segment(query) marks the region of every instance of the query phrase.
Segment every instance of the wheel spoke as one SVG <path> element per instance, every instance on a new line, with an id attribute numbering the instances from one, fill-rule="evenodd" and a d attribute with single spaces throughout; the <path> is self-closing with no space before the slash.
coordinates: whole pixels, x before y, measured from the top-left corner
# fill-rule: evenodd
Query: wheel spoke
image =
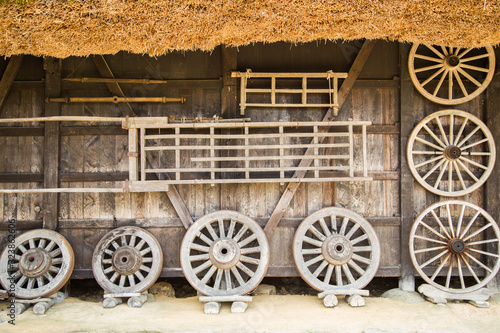
<path id="1" fill-rule="evenodd" d="M 467 189 L 466 188 L 466 184 L 465 183 L 462 175 L 457 162 L 455 161 L 452 162 L 452 163 L 455 168 L 456 172 L 463 190 Z"/>
<path id="2" fill-rule="evenodd" d="M 418 69 L 415 69 L 415 73 L 418 73 L 431 70 L 443 68 L 443 64 L 437 64 L 435 65 L 428 66 L 426 67 L 422 67 Z"/>
<path id="3" fill-rule="evenodd" d="M 305 266 L 308 267 L 318 262 L 324 258 L 322 254 L 319 255 L 305 262 Z"/>
<path id="4" fill-rule="evenodd" d="M 196 250 L 202 252 L 209 252 L 210 248 L 205 246 L 194 243 L 192 243 L 191 242 L 190 247 L 192 250 Z"/>
<path id="5" fill-rule="evenodd" d="M 135 272 L 134 274 L 138 279 L 140 282 L 144 281 L 145 278 L 140 271 Z"/>
<path id="6" fill-rule="evenodd" d="M 36 280 L 38 288 L 43 287 L 45 284 L 43 280 L 43 278 L 44 277 L 40 276 L 36 278 Z"/>
<path id="7" fill-rule="evenodd" d="M 452 238 L 448 232 L 447 231 L 443 224 L 441 223 L 440 219 L 436 214 L 433 208 L 430 212 L 431 212 L 431 214 L 440 227 L 441 229 L 445 234 L 448 238 L 449 239 L 451 239 Z"/>
<path id="8" fill-rule="evenodd" d="M 232 266 L 234 267 L 231 267 L 231 271 L 235 277 L 239 284 L 241 286 L 245 284 L 245 282 L 236 267 Z"/>
<path id="9" fill-rule="evenodd" d="M 436 54 L 439 58 L 444 59 L 444 55 L 432 46 L 430 45 L 425 45 L 426 47 Z"/>
<path id="10" fill-rule="evenodd" d="M 135 249 L 140 250 L 141 250 L 144 245 L 146 241 L 143 239 L 141 239 L 137 245 L 136 244 Z"/>
<path id="11" fill-rule="evenodd" d="M 225 238 L 224 222 L 223 218 L 219 218 L 218 222 L 219 226 L 219 230 L 220 238 Z"/>
<path id="12" fill-rule="evenodd" d="M 423 162 L 416 165 L 415 166 L 416 169 L 420 168 L 426 165 L 442 159 L 444 159 L 445 158 L 441 155 L 439 156 L 438 156 Z"/>
<path id="13" fill-rule="evenodd" d="M 256 234 L 253 234 L 251 235 L 237 244 L 242 248 L 247 245 L 251 242 L 258 238 Z"/>
<path id="14" fill-rule="evenodd" d="M 349 219 L 348 217 L 344 217 L 343 221 L 342 222 L 341 228 L 339 232 L 340 235 L 345 235 L 345 233 Z"/>
<path id="15" fill-rule="evenodd" d="M 206 228 L 209 233 L 211 236 L 213 240 L 217 240 L 219 238 L 215 232 L 212 226 L 211 227 L 211 223 L 207 223 L 209 224 L 206 224 Z"/>
<path id="16" fill-rule="evenodd" d="M 372 251 L 372 247 L 370 246 L 363 246 L 355 247 L 355 246 L 351 249 L 353 249 L 353 252 L 370 252 Z"/>
<path id="17" fill-rule="evenodd" d="M 462 204 L 462 206 L 461 210 L 457 224 L 457 229 L 456 234 L 457 236 L 460 235 L 461 227 L 463 222 L 463 218 L 465 213 L 465 210 L 466 206 Z"/>
<path id="18" fill-rule="evenodd" d="M 334 267 L 333 265 L 329 264 L 324 278 L 323 281 L 325 284 L 329 284 L 330 282 Z"/>
<path id="19" fill-rule="evenodd" d="M 133 234 L 130 238 L 129 246 L 132 247 L 134 247 L 135 246 L 136 236 L 134 235 Z"/>
<path id="20" fill-rule="evenodd" d="M 321 248 L 315 248 L 313 249 L 304 249 L 301 251 L 302 255 L 319 254 L 323 253 Z"/>
<path id="21" fill-rule="evenodd" d="M 121 242 L 122 246 L 126 246 L 128 245 L 126 240 L 126 236 L 125 235 L 121 235 Z"/>
<path id="22" fill-rule="evenodd" d="M 197 234 L 197 236 L 204 242 L 208 245 L 210 245 L 214 242 L 213 241 L 202 233 Z"/>
<path id="23" fill-rule="evenodd" d="M 130 287 L 131 286 L 135 286 L 136 282 L 135 284 L 135 280 L 134 276 L 136 275 L 128 275 L 128 279 Z"/>
<path id="24" fill-rule="evenodd" d="M 328 264 L 329 263 L 325 260 L 323 260 L 321 264 L 318 267 L 313 273 L 314 276 L 316 277 L 320 276 L 319 275 L 325 268 Z"/>
<path id="25" fill-rule="evenodd" d="M 149 247 L 145 248 L 145 249 L 140 251 L 141 256 L 143 256 L 151 252 L 151 248 Z"/>
<path id="26" fill-rule="evenodd" d="M 114 252 L 108 249 L 104 249 L 104 251 L 103 252 L 111 256 L 112 256 Z"/>
<path id="27" fill-rule="evenodd" d="M 38 248 L 42 248 L 42 249 L 44 248 L 46 243 L 46 239 L 42 238 L 39 240 L 39 243 Z"/>
<path id="28" fill-rule="evenodd" d="M 29 278 L 28 281 L 26 290 L 27 289 L 32 289 L 34 288 L 35 278 Z"/>
<path id="29" fill-rule="evenodd" d="M 120 275 L 116 272 L 115 272 L 109 280 L 111 283 L 114 283 L 116 280 Z"/>
<path id="30" fill-rule="evenodd" d="M 43 275 L 49 282 L 53 280 L 53 276 L 48 272 L 45 272 L 47 273 L 43 273 L 45 274 Z"/>
<path id="31" fill-rule="evenodd" d="M 478 145 L 489 141 L 489 138 L 485 138 L 485 139 L 480 140 L 476 142 L 470 144 L 466 146 L 461 148 L 462 151 L 464 151 Z"/>
<path id="32" fill-rule="evenodd" d="M 474 257 L 469 254 L 466 252 L 464 252 L 465 255 L 475 262 L 484 269 L 490 273 L 492 273 L 492 270 L 481 262 Z"/>
<path id="33" fill-rule="evenodd" d="M 478 241 L 469 243 L 466 243 L 467 246 L 472 246 L 485 244 L 499 242 L 499 239 L 497 238 L 494 239 Z"/>
<path id="34" fill-rule="evenodd" d="M 460 77 L 459 72 L 455 71 L 454 70 L 454 75 L 459 85 L 462 92 L 465 97 L 469 96 L 469 95 Z"/>
<path id="35" fill-rule="evenodd" d="M 354 224 L 352 228 L 350 230 L 345 236 L 347 239 L 351 239 L 351 238 L 354 234 L 360 227 L 360 225 L 361 224 L 358 223 Z"/>
<path id="36" fill-rule="evenodd" d="M 144 265 L 141 265 L 139 269 L 140 270 L 145 272 L 148 273 L 151 271 L 151 268 L 148 267 Z M 144 263 L 144 260 L 143 261 Z"/>
<path id="37" fill-rule="evenodd" d="M 457 67 L 457 71 L 478 87 L 482 86 L 481 85 L 481 83 L 480 83 L 475 79 L 468 73 L 466 71 L 459 67 Z"/>
<path id="38" fill-rule="evenodd" d="M 484 255 L 496 258 L 499 258 L 499 255 L 496 254 L 483 251 L 471 248 L 469 248 L 469 252 L 470 251 Z"/>
<path id="39" fill-rule="evenodd" d="M 449 71 L 450 70 L 446 69 L 445 70 L 442 75 L 433 93 L 433 96 L 436 97 L 441 87 L 443 82 L 447 75 Z"/>
<path id="40" fill-rule="evenodd" d="M 464 118 L 464 120 L 461 126 L 453 144 L 456 145 L 458 145 L 459 140 L 462 135 L 463 132 L 465 128 L 468 121 L 468 118 Z"/>
<path id="41" fill-rule="evenodd" d="M 200 265 L 193 269 L 193 273 L 196 275 L 208 268 L 212 265 L 212 262 L 209 260 L 204 263 Z"/>
<path id="42" fill-rule="evenodd" d="M 433 62 L 442 63 L 442 58 L 435 58 L 419 54 L 415 54 L 415 58 L 431 61 Z"/>
<path id="43" fill-rule="evenodd" d="M 483 68 L 475 66 L 473 66 L 466 64 L 462 64 L 460 65 L 463 69 L 464 68 L 475 71 L 483 72 L 488 73 L 489 71 L 489 69 L 487 68 Z"/>
<path id="44" fill-rule="evenodd" d="M 259 265 L 260 260 L 255 258 L 252 258 L 247 256 L 241 255 L 240 260 L 240 261 L 256 265 Z"/>
<path id="45" fill-rule="evenodd" d="M 445 286 L 447 288 L 449 288 L 450 284 L 452 271 L 453 267 L 453 257 L 451 257 L 450 260 L 450 264 L 448 268 L 448 271 Z"/>
<path id="46" fill-rule="evenodd" d="M 114 239 L 111 243 L 115 249 L 116 250 L 120 248 L 120 246 Z"/>
<path id="47" fill-rule="evenodd" d="M 309 231 L 317 237 L 320 241 L 324 241 L 326 238 L 326 236 L 322 234 L 319 230 L 312 225 L 309 227 Z"/>
<path id="48" fill-rule="evenodd" d="M 351 259 L 346 263 L 350 266 L 358 273 L 362 276 L 367 272 L 363 269 Z"/>
<path id="49" fill-rule="evenodd" d="M 201 283 L 206 284 L 213 275 L 217 270 L 217 267 L 216 267 L 212 265 L 201 281 Z"/>
<path id="50" fill-rule="evenodd" d="M 230 270 L 224 270 L 225 279 L 226 285 L 226 290 L 230 290 L 233 289 L 232 284 L 230 273 Z"/>
<path id="51" fill-rule="evenodd" d="M 460 255 L 459 255 L 462 260 L 466 265 L 470 273 L 471 273 L 478 284 L 481 282 L 479 278 L 478 278 L 476 274 L 470 265 L 467 260 L 466 261 L 461 253 Z"/>
<path id="52" fill-rule="evenodd" d="M 454 141 L 454 133 L 453 135 L 454 129 L 454 115 L 452 114 L 450 114 L 450 121 L 449 138 L 449 144 L 452 144 Z"/>
<path id="53" fill-rule="evenodd" d="M 54 248 L 56 244 L 55 242 L 51 240 L 47 246 L 46 245 L 45 250 L 49 252 Z M 26 250 L 25 248 L 25 251 L 21 251 L 24 253 Z M 23 246 L 18 247 L 20 248 Z"/>
<path id="54" fill-rule="evenodd" d="M 60 248 L 58 248 L 49 253 L 49 255 L 53 258 L 61 254 L 62 253 Z"/>
<path id="55" fill-rule="evenodd" d="M 441 170 L 435 183 L 433 187 L 436 189 L 438 188 L 439 184 L 440 183 L 444 173 L 446 170 L 449 163 L 449 161 L 445 161 L 444 167 Z"/>
<path id="56" fill-rule="evenodd" d="M 342 286 L 343 284 L 342 274 L 341 270 L 341 266 L 335 266 L 335 270 L 336 280 L 337 286 Z"/>
<path id="57" fill-rule="evenodd" d="M 488 170 L 488 167 L 481 164 L 475 162 L 469 159 L 462 156 L 461 156 L 458 158 L 469 163 L 470 164 L 471 164 L 479 168 L 486 170 Z"/>
<path id="58" fill-rule="evenodd" d="M 455 234 L 453 225 L 451 213 L 450 208 L 450 206 L 448 202 L 446 205 L 446 211 L 448 219 L 448 222 L 450 230 L 453 239 L 454 237 L 455 239 Z"/>
<path id="59" fill-rule="evenodd" d="M 119 287 L 124 287 L 125 282 L 126 278 L 126 276 L 125 275 L 121 275 L 120 278 L 119 283 Z"/>
<path id="60" fill-rule="evenodd" d="M 439 253 L 439 254 L 426 261 L 426 262 L 421 265 L 420 266 L 421 270 L 422 269 L 428 265 L 434 262 L 440 258 L 444 255 L 448 253 L 448 251 L 446 250 Z"/>
<path id="61" fill-rule="evenodd" d="M 220 287 L 222 279 L 223 270 L 221 269 L 217 269 L 216 277 L 214 285 L 214 289 L 220 289 Z"/>
<path id="62" fill-rule="evenodd" d="M 443 139 L 446 146 L 450 145 L 448 140 L 447 135 L 446 135 L 443 127 L 439 116 L 438 115 L 435 119 L 439 129 L 441 135 Z"/>
<path id="63" fill-rule="evenodd" d="M 234 232 L 234 231 L 236 224 L 236 220 L 232 219 L 231 220 L 229 228 L 227 235 L 228 238 L 231 238 Z"/>
<path id="64" fill-rule="evenodd" d="M 348 279 L 350 284 L 354 283 L 355 281 L 355 280 L 347 264 L 343 264 L 342 267 L 342 268 Z"/>
<path id="65" fill-rule="evenodd" d="M 456 160 L 456 161 L 466 172 L 474 181 L 478 182 L 479 180 L 465 165 L 464 163 L 459 160 Z"/>
<path id="66" fill-rule="evenodd" d="M 240 241 L 239 240 L 248 229 L 248 226 L 247 225 L 243 225 L 243 226 L 239 231 L 235 237 L 232 239 L 236 242 Z"/>
<path id="67" fill-rule="evenodd" d="M 493 224 L 489 223 L 488 224 L 484 226 L 478 230 L 462 240 L 465 242 L 470 239 L 479 234 L 485 230 L 493 226 L 491 225 Z"/>
<path id="68" fill-rule="evenodd" d="M 189 259 L 190 262 L 206 260 L 209 260 L 209 255 L 208 253 L 204 253 L 206 254 L 194 255 L 190 256 Z"/>
<path id="69" fill-rule="evenodd" d="M 323 217 L 322 216 L 319 220 L 319 222 L 323 231 L 323 232 L 326 236 L 330 236 L 331 235 L 331 231 L 329 230 L 325 221 Z"/>
<path id="70" fill-rule="evenodd" d="M 459 237 L 460 239 L 464 239 L 463 238 L 470 228 L 477 218 L 481 213 L 482 212 L 478 211 L 476 213 L 469 222 L 465 229 L 464 229 L 462 233 Z"/>
<path id="71" fill-rule="evenodd" d="M 114 267 L 113 266 L 109 266 L 109 267 L 103 270 L 104 274 L 108 274 L 114 271 Z"/>
<path id="72" fill-rule="evenodd" d="M 335 233 L 337 233 L 337 216 L 335 215 L 331 215 L 330 217 L 331 219 L 332 231 Z"/>
<path id="73" fill-rule="evenodd" d="M 365 264 L 369 265 L 371 264 L 371 260 L 369 259 L 356 254 L 353 254 L 351 258 L 352 258 L 352 259 Z"/>
<path id="74" fill-rule="evenodd" d="M 426 240 L 426 241 L 435 243 L 447 245 L 447 243 L 442 241 L 437 240 L 425 237 L 417 235 L 413 236 L 418 239 Z"/>
<path id="75" fill-rule="evenodd" d="M 425 144 L 439 151 L 443 151 L 443 148 L 436 145 L 426 140 L 419 137 L 415 137 L 415 140 Z"/>
<path id="76" fill-rule="evenodd" d="M 448 192 L 451 193 L 453 192 L 453 161 L 449 163 L 448 164 Z"/>
<path id="77" fill-rule="evenodd" d="M 242 263 L 240 262 L 238 262 L 236 266 L 237 267 L 241 270 L 247 275 L 251 278 L 252 277 L 253 277 L 255 273 Z"/>
<path id="78" fill-rule="evenodd" d="M 453 100 L 453 71 L 448 71 L 448 100 Z"/>
<path id="79" fill-rule="evenodd" d="M 412 151 L 411 153 L 414 155 L 443 155 L 442 151 Z"/>
<path id="80" fill-rule="evenodd" d="M 36 247 L 35 242 L 36 241 L 32 238 L 28 240 L 30 250 L 31 249 L 35 249 Z"/>
<path id="81" fill-rule="evenodd" d="M 261 247 L 259 246 L 255 246 L 257 247 L 246 248 L 242 248 L 241 250 L 241 254 L 256 253 L 261 252 Z"/>
<path id="82" fill-rule="evenodd" d="M 415 254 L 422 253 L 430 252 L 440 250 L 442 250 L 448 248 L 445 246 L 436 246 L 438 247 L 426 248 L 425 248 L 417 250 L 414 251 Z"/>
<path id="83" fill-rule="evenodd" d="M 457 56 L 461 59 L 462 58 L 474 48 L 469 48 L 465 50 L 459 55 Z"/>
<path id="84" fill-rule="evenodd" d="M 358 243 L 366 239 L 368 239 L 369 236 L 366 234 L 364 234 L 351 241 L 351 245 L 353 245 L 353 246 Z"/>
<path id="85" fill-rule="evenodd" d="M 442 165 L 446 162 L 447 162 L 443 157 L 443 159 L 427 172 L 422 178 L 424 180 L 425 180 L 433 173 Z"/>
<path id="86" fill-rule="evenodd" d="M 460 63 L 463 63 L 477 60 L 489 57 L 489 54 L 487 53 L 484 54 L 475 56 L 462 59 L 461 59 Z"/>
<path id="87" fill-rule="evenodd" d="M 28 278 L 27 277 L 23 275 L 18 281 L 16 284 L 16 287 L 21 288 L 24 284 Z"/>
<path id="88" fill-rule="evenodd" d="M 443 66 L 432 75 L 426 80 L 425 81 L 421 83 L 422 88 L 423 87 L 433 80 L 436 77 L 440 74 L 445 70 L 445 67 Z"/>
<path id="89" fill-rule="evenodd" d="M 322 242 L 318 241 L 306 236 L 303 237 L 303 242 L 305 242 L 320 248 L 322 247 Z"/>

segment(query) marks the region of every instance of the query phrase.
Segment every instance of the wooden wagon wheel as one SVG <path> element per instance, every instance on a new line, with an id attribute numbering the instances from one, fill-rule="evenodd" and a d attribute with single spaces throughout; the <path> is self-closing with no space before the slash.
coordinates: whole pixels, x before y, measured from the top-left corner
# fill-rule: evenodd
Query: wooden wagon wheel
<path id="1" fill-rule="evenodd" d="M 146 290 L 155 283 L 161 272 L 163 261 L 163 256 L 160 244 L 152 234 L 145 230 L 137 227 L 128 226 L 115 229 L 105 235 L 99 242 L 94 251 L 93 255 L 92 266 L 95 279 L 104 290 L 113 293 L 137 293 Z"/>
<path id="2" fill-rule="evenodd" d="M 409 243 L 411 259 L 415 268 L 419 274 L 426 282 L 439 289 L 454 293 L 467 293 L 478 289 L 486 285 L 498 273 L 500 266 L 500 230 L 493 218 L 483 209 L 473 204 L 458 200 L 449 200 L 436 203 L 426 208 L 416 219 L 411 230 Z"/>
<path id="3" fill-rule="evenodd" d="M 183 271 L 189 283 L 202 294 L 210 296 L 229 296 L 244 295 L 255 289 L 265 275 L 269 262 L 269 245 L 263 230 L 255 221 L 243 214 L 233 211 L 216 211 L 200 218 L 188 229 L 182 241 L 180 258 Z"/>
<path id="4" fill-rule="evenodd" d="M 50 230 L 39 229 L 26 232 L 16 237 L 13 248 L 7 246 L 4 250 L 0 258 L 0 281 L 6 290 L 11 290 L 14 283 L 15 287 L 15 297 L 27 299 L 32 299 L 51 295 L 58 291 L 69 279 L 72 273 L 74 265 L 74 254 L 71 246 L 63 236 L 56 232 Z"/>
<path id="5" fill-rule="evenodd" d="M 320 291 L 355 288 L 360 289 L 366 286 L 376 274 L 380 260 L 380 244 L 373 228 L 362 216 L 350 210 L 344 208 L 328 207 L 315 212 L 302 221 L 295 234 L 293 244 L 293 254 L 296 266 L 303 279 L 313 288 Z"/>
<path id="6" fill-rule="evenodd" d="M 494 74 L 495 66 L 495 56 L 493 48 L 489 46 L 479 49 L 468 48 L 464 49 L 440 46 L 433 46 L 421 44 L 415 44 L 411 49 L 408 62 L 409 72 L 414 85 L 419 92 L 428 99 L 439 104 L 450 105 L 454 105 L 464 103 L 473 99 L 483 92 L 491 81 Z"/>
<path id="7" fill-rule="evenodd" d="M 408 165 L 415 179 L 425 188 L 435 194 L 451 197 L 462 196 L 475 190 L 485 182 L 493 170 L 496 155 L 495 144 L 492 134 L 483 122 L 469 113 L 457 110 L 444 110 L 432 114 L 423 119 L 412 132 L 408 141 L 407 153 Z"/>

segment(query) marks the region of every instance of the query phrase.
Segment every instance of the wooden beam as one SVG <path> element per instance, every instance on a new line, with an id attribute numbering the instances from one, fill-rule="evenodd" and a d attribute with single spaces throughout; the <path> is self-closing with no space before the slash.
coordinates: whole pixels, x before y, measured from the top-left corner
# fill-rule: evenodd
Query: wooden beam
<path id="1" fill-rule="evenodd" d="M 59 185 L 58 173 L 59 165 L 59 149 L 60 143 L 59 122 L 47 122 L 44 128 L 44 152 L 43 156 L 44 174 L 44 188 L 57 188 Z M 45 97 L 60 97 L 61 93 L 61 80 L 62 60 L 55 58 L 44 58 L 45 80 Z M 43 227 L 47 229 L 56 230 L 58 226 L 58 193 L 49 193 L 44 195 L 43 206 Z M 45 103 L 44 116 L 48 117 L 55 116 L 59 116 L 61 107 L 60 104 L 55 104 Z"/>
<path id="2" fill-rule="evenodd" d="M 23 59 L 23 55 L 13 55 L 10 59 L 0 82 L 0 111 L 7 98 L 13 83 L 21 67 Z"/>
<path id="3" fill-rule="evenodd" d="M 376 40 L 368 40 L 365 41 L 352 66 L 338 93 L 339 110 L 341 109 L 360 73 L 371 53 L 376 43 Z M 268 240 L 271 240 L 275 230 L 301 183 L 288 183 L 288 185 L 281 197 L 264 229 Z M 299 163 L 299 167 L 307 167 L 312 163 L 313 159 L 304 159 Z M 323 121 L 331 121 L 333 116 L 333 110 L 329 109 L 323 119 Z M 305 176 L 305 171 L 297 171 L 292 178 L 301 178 Z M 310 147 L 304 155 L 311 155 L 314 150 Z M 328 131 L 329 127 L 323 127 L 322 131 Z"/>
<path id="4" fill-rule="evenodd" d="M 193 223 L 189 210 L 180 196 L 175 186 L 170 186 L 169 189 L 166 193 L 178 215 L 186 229 Z M 94 55 L 92 58 L 97 67 L 98 70 L 103 78 L 114 78 L 114 76 L 106 61 L 102 55 Z M 110 82 L 106 84 L 111 93 L 117 96 L 124 97 L 124 94 L 120 86 L 117 82 Z M 119 108 L 123 115 L 136 116 L 132 108 L 129 103 L 125 103 Z M 158 168 L 158 163 L 153 159 L 148 157 L 147 159 L 152 168 Z M 159 174 L 157 179 L 160 179 Z"/>
<path id="5" fill-rule="evenodd" d="M 91 57 L 100 74 L 104 78 L 115 78 L 105 59 L 102 55 L 95 55 Z M 106 84 L 110 92 L 115 96 L 121 97 L 125 97 L 124 93 L 120 86 L 117 82 L 108 82 Z M 136 116 L 130 104 L 128 103 L 121 103 L 117 105 L 121 112 L 125 116 Z"/>
<path id="6" fill-rule="evenodd" d="M 495 141 L 496 151 L 496 165 L 489 177 L 485 185 L 486 203 L 485 208 L 497 223 L 500 223 L 500 190 L 499 192 L 500 184 L 500 114 L 498 111 L 500 107 L 500 74 L 496 74 L 486 91 L 486 124 L 491 131 Z M 500 274 L 498 274 L 497 279 L 490 282 L 487 286 L 493 289 L 498 289 L 500 285 Z M 491 239 L 495 238 L 493 234 L 489 234 L 487 239 Z M 496 244 L 491 244 L 492 246 L 496 246 Z M 499 64 L 497 62 L 497 69 Z"/>
<path id="7" fill-rule="evenodd" d="M 400 205 L 401 217 L 400 240 L 401 274 L 399 286 L 404 291 L 414 291 L 415 287 L 415 271 L 410 258 L 409 247 L 409 235 L 415 217 L 413 205 L 414 180 L 409 168 L 406 156 L 407 144 L 409 136 L 414 128 L 415 122 L 414 107 L 413 103 L 415 90 L 411 81 L 408 69 L 408 57 L 410 50 L 410 44 L 400 44 L 400 76 L 401 80 L 400 101 L 400 122 L 401 126 L 400 145 Z"/>

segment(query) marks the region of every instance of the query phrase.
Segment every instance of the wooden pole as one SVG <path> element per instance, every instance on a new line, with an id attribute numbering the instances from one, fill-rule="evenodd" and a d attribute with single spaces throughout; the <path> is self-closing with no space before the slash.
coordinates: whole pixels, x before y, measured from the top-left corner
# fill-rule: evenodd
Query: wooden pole
<path id="1" fill-rule="evenodd" d="M 59 149 L 60 143 L 59 122 L 48 122 L 45 124 L 43 166 L 44 164 L 44 188 L 55 188 L 59 187 L 58 173 L 59 165 Z M 45 98 L 58 97 L 61 95 L 61 80 L 62 60 L 55 58 L 44 58 L 45 80 Z M 44 195 L 43 214 L 43 227 L 47 229 L 56 230 L 58 226 L 58 193 L 48 193 Z M 50 117 L 59 116 L 61 107 L 60 104 L 53 104 L 45 103 L 45 116 Z"/>
<path id="2" fill-rule="evenodd" d="M 0 111 L 10 91 L 10 89 L 21 67 L 23 59 L 23 55 L 16 55 L 11 57 L 0 82 Z"/>
<path id="3" fill-rule="evenodd" d="M 408 139 L 415 125 L 413 101 L 415 90 L 411 81 L 408 69 L 408 57 L 410 49 L 410 44 L 400 44 L 400 76 L 401 80 L 400 97 L 400 120 L 401 124 L 400 145 L 400 203 L 401 217 L 400 240 L 401 274 L 399 285 L 400 289 L 404 291 L 415 291 L 415 271 L 410 258 L 409 247 L 409 235 L 415 217 L 414 214 L 413 204 L 414 180 L 409 168 L 406 153 Z"/>
<path id="4" fill-rule="evenodd" d="M 340 110 L 358 77 L 376 43 L 376 40 L 367 40 L 364 43 L 340 89 L 338 95 L 339 108 Z M 264 230 L 268 239 L 270 241 L 278 224 L 294 196 L 300 184 L 299 182 L 293 182 L 288 184 L 265 227 Z M 323 119 L 325 122 L 330 121 L 334 114 L 334 110 L 329 109 Z M 313 161 L 312 159 L 304 159 L 299 163 L 299 167 L 308 167 Z M 306 171 L 297 171 L 292 178 L 304 178 Z M 309 148 L 304 155 L 311 155 L 313 152 L 313 148 Z M 324 127 L 320 130 L 327 132 L 329 127 Z"/>

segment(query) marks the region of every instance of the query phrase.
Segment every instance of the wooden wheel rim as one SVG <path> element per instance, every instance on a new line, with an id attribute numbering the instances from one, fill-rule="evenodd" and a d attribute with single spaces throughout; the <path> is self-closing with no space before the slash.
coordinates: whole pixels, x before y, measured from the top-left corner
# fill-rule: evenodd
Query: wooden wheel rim
<path id="1" fill-rule="evenodd" d="M 115 229 L 108 233 L 100 240 L 95 249 L 93 255 L 92 267 L 94 276 L 99 285 L 105 290 L 112 293 L 137 293 L 146 290 L 155 283 L 161 272 L 163 261 L 163 256 L 160 244 L 154 236 L 146 230 L 136 227 L 129 226 Z"/>
<path id="2" fill-rule="evenodd" d="M 429 191 L 438 195 L 452 197 L 465 195 L 477 189 L 487 180 L 493 169 L 496 157 L 495 143 L 491 132 L 481 120 L 469 113 L 458 110 L 442 110 L 434 113 L 424 118 L 415 128 L 408 139 L 407 158 L 410 170 L 416 180 Z M 435 132 L 428 126 L 435 124 L 438 128 Z M 436 180 L 431 179 L 432 172 L 438 174 Z M 465 127 L 470 125 L 474 126 L 472 130 L 466 130 Z M 443 127 L 448 122 L 448 129 Z M 458 151 L 457 156 L 452 155 Z"/>
<path id="3" fill-rule="evenodd" d="M 452 47 L 432 46 L 421 44 L 414 44 L 410 51 L 408 62 L 408 66 L 411 79 L 416 89 L 424 96 L 428 99 L 436 103 L 446 105 L 454 105 L 464 103 L 473 99 L 483 92 L 491 81 L 493 77 L 495 69 L 495 56 L 493 48 L 489 46 L 479 50 L 454 48 Z M 459 92 L 454 94 L 453 87 L 459 87 Z M 472 89 L 465 86 L 469 81 L 472 85 Z M 437 86 L 432 85 L 433 79 Z"/>
<path id="4" fill-rule="evenodd" d="M 335 207 L 328 207 L 314 212 L 301 222 L 295 234 L 293 244 L 293 253 L 295 264 L 301 276 L 310 286 L 319 291 L 355 288 L 360 289 L 366 286 L 376 274 L 380 261 L 380 244 L 373 228 L 362 216 L 348 209 Z M 325 243 L 332 242 L 337 249 L 338 256 L 330 259 L 326 250 L 331 252 L 331 247 Z M 331 224 L 335 220 L 335 227 Z M 324 271 L 324 277 L 320 276 Z"/>
<path id="5" fill-rule="evenodd" d="M 418 216 L 413 225 L 410 234 L 409 245 L 411 260 L 417 272 L 426 282 L 443 291 L 455 293 L 467 293 L 481 288 L 494 278 L 500 268 L 500 229 L 492 217 L 483 209 L 471 203 L 458 200 L 447 200 L 430 205 Z M 473 276 L 475 284 L 467 283 L 463 276 L 467 271 Z M 444 271 L 447 279 L 441 283 L 436 282 L 437 275 Z M 437 219 L 438 215 L 437 209 L 445 211 L 445 222 Z M 473 269 L 480 266 L 486 274 L 481 281 L 477 273 L 479 268 Z M 455 224 L 451 216 L 451 210 L 459 213 Z M 423 270 L 431 264 L 439 264 L 436 269 Z M 486 221 L 484 226 L 478 225 L 480 217 Z M 482 262 L 477 258 L 478 254 L 487 259 Z M 427 246 L 420 244 L 419 240 L 432 244 Z M 416 256 L 421 253 L 428 253 L 428 257 Z M 468 213 L 470 219 L 467 223 L 464 219 Z M 451 288 L 452 283 L 456 284 L 460 288 Z M 435 221 L 436 225 L 431 225 L 427 220 Z M 475 241 L 475 237 L 483 238 Z M 490 248 L 483 249 L 486 245 Z M 458 272 L 453 273 L 453 268 Z"/>
<path id="6" fill-rule="evenodd" d="M 180 257 L 182 269 L 189 283 L 202 294 L 212 296 L 227 296 L 244 295 L 256 288 L 266 274 L 269 263 L 269 245 L 263 230 L 254 220 L 243 214 L 233 211 L 217 211 L 208 214 L 197 220 L 187 231 L 182 241 Z"/>
<path id="7" fill-rule="evenodd" d="M 15 297 L 19 298 L 30 299 L 52 295 L 65 285 L 72 273 L 74 265 L 74 254 L 71 246 L 62 235 L 54 231 L 42 229 L 37 229 L 26 232 L 17 237 L 14 242 L 15 246 L 13 249 L 8 246 L 4 249 L 0 258 L 0 281 L 6 290 L 12 290 L 13 285 L 9 279 L 12 275 L 15 285 Z M 14 263 L 8 261 L 14 257 Z"/>

